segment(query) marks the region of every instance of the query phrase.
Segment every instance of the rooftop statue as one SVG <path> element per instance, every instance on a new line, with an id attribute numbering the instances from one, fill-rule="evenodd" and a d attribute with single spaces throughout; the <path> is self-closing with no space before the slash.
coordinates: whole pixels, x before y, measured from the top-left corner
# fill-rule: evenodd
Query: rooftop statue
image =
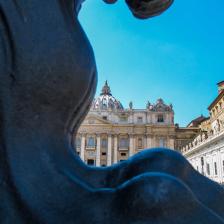
<path id="1" fill-rule="evenodd" d="M 127 161 L 107 168 L 90 168 L 84 164 L 71 148 L 71 136 L 77 129 L 88 111 L 95 93 L 97 78 L 95 62 L 93 52 L 85 34 L 80 25 L 77 16 L 82 0 L 0 0 L 0 100 L 1 104 L 0 161 L 0 224 L 25 224 L 29 223 L 48 224 L 76 223 L 84 224 L 95 223 L 100 224 L 129 223 L 142 224 L 151 223 L 160 224 L 164 223 L 181 224 L 197 223 L 204 224 L 219 224 L 224 223 L 224 190 L 217 184 L 204 177 L 194 170 L 184 157 L 174 151 L 163 149 L 150 149 L 136 155 Z M 159 14 L 171 5 L 172 0 L 126 0 L 129 7 L 136 17 L 145 18 Z M 103 0 L 112 4 L 115 0 Z"/>

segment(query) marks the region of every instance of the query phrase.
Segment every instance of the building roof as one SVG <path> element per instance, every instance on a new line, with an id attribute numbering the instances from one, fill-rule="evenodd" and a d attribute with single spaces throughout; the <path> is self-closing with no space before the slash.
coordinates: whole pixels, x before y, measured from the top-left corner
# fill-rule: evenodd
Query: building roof
<path id="1" fill-rule="evenodd" d="M 202 115 L 198 117 L 190 122 L 187 126 L 188 127 L 197 127 L 204 121 L 208 119 L 208 118 Z"/>
<path id="2" fill-rule="evenodd" d="M 218 87 L 219 86 L 223 84 L 224 84 L 224 80 L 217 83 Z"/>
<path id="3" fill-rule="evenodd" d="M 211 111 L 212 109 L 224 95 L 224 90 L 222 90 L 212 103 L 209 105 L 208 110 Z"/>

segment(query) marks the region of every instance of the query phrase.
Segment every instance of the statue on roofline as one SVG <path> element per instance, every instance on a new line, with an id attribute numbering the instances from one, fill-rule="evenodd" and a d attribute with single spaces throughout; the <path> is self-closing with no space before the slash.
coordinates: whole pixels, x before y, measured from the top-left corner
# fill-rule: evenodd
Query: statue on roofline
<path id="1" fill-rule="evenodd" d="M 150 149 L 137 154 L 125 162 L 107 168 L 89 167 L 83 163 L 77 154 L 73 152 L 72 145 L 73 137 L 91 105 L 96 88 L 97 76 L 95 61 L 92 48 L 77 18 L 83 0 L 0 0 L 0 70 L 1 80 L 0 97 L 1 107 L 0 112 L 1 126 L 0 135 L 0 224 L 7 224 L 46 224 L 78 223 L 82 224 L 147 223 L 179 223 L 220 224 L 224 222 L 224 191 L 219 185 L 202 176 L 178 153 L 172 150 L 164 149 Z M 172 4 L 173 0 L 125 0 L 134 15 L 139 18 L 148 18 L 159 14 L 164 11 Z M 103 0 L 114 4 L 115 0 Z"/>

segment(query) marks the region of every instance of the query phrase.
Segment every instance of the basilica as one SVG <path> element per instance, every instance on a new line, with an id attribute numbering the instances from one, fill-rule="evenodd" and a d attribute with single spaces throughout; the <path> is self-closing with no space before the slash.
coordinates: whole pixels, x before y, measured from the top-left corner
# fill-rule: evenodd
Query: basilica
<path id="1" fill-rule="evenodd" d="M 160 98 L 155 103 L 147 102 L 145 109 L 140 109 L 134 108 L 132 102 L 129 103 L 129 108 L 124 108 L 121 102 L 113 96 L 110 88 L 106 80 L 106 82 L 102 89 L 100 96 L 94 99 L 89 112 L 79 129 L 77 134 L 74 138 L 74 147 L 76 147 L 76 152 L 80 155 L 81 159 L 89 165 L 100 166 L 108 166 L 126 160 L 131 156 L 143 150 L 158 147 L 164 147 L 172 149 L 180 149 L 185 145 L 191 141 L 193 137 L 198 133 L 198 128 L 191 127 L 185 128 L 181 128 L 176 124 L 174 122 L 174 112 L 172 104 L 168 105 Z"/>

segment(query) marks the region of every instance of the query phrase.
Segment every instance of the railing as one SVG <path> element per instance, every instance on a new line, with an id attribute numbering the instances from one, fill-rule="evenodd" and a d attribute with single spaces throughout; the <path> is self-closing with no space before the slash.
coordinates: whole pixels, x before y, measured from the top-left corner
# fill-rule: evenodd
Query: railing
<path id="1" fill-rule="evenodd" d="M 200 133 L 195 139 L 184 147 L 183 147 L 181 151 L 184 154 L 182 155 L 186 155 L 195 150 L 205 145 L 210 142 L 211 142 L 221 136 L 224 135 L 224 123 L 221 124 L 221 125 L 216 128 L 216 130 L 213 130 L 207 133 L 207 132 Z"/>

